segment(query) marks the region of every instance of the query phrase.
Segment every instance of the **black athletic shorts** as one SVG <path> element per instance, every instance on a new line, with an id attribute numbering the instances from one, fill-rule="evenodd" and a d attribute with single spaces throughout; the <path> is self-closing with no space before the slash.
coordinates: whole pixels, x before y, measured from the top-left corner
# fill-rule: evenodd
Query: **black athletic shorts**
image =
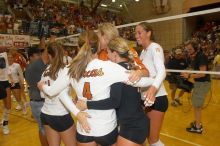
<path id="1" fill-rule="evenodd" d="M 21 89 L 21 88 L 19 83 L 15 83 L 13 87 L 10 83 L 10 89 Z"/>
<path id="2" fill-rule="evenodd" d="M 143 144 L 146 139 L 149 135 L 150 122 L 149 118 L 144 115 L 146 117 L 142 117 L 142 119 L 137 119 L 136 121 L 125 124 L 121 124 L 120 127 L 119 135 L 124 138 L 138 144 Z"/>
<path id="3" fill-rule="evenodd" d="M 0 81 L 0 99 L 3 99 L 7 97 L 7 93 L 6 89 L 10 87 L 10 85 L 8 81 Z"/>
<path id="4" fill-rule="evenodd" d="M 117 126 L 113 131 L 106 135 L 98 137 L 88 136 L 82 135 L 77 132 L 76 137 L 77 141 L 81 143 L 86 143 L 95 141 L 98 144 L 102 146 L 110 146 L 115 143 L 116 143 L 118 134 L 118 131 Z"/>
<path id="5" fill-rule="evenodd" d="M 168 99 L 166 95 L 162 96 L 160 96 L 156 97 L 154 104 L 151 106 L 146 108 L 147 112 L 149 110 L 156 110 L 162 112 L 166 112 L 168 108 Z"/>
<path id="6" fill-rule="evenodd" d="M 7 97 L 7 93 L 5 88 L 0 84 L 0 99 L 3 99 Z"/>
<path id="7" fill-rule="evenodd" d="M 48 115 L 41 112 L 40 119 L 41 117 L 41 121 L 43 125 L 48 125 L 53 129 L 58 132 L 62 132 L 70 128 L 74 123 L 74 122 L 70 114 L 68 114 L 61 116 Z"/>
<path id="8" fill-rule="evenodd" d="M 10 88 L 10 84 L 9 81 L 0 81 L 0 85 L 4 88 L 6 88 L 4 89 Z"/>

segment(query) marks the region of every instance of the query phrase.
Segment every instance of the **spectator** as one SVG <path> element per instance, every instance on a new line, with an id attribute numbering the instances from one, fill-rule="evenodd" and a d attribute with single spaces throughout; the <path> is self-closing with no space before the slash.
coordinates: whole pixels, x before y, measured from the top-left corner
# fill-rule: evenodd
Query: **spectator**
<path id="1" fill-rule="evenodd" d="M 210 77 L 208 74 L 200 73 L 195 73 L 191 74 L 187 73 L 183 73 L 180 75 L 187 79 L 189 78 L 193 78 L 195 81 L 194 85 L 194 89 L 192 93 L 192 104 L 194 109 L 195 121 L 191 123 L 190 122 L 190 126 L 186 128 L 186 131 L 194 133 L 199 133 L 200 135 L 203 131 L 202 120 L 202 107 L 204 103 L 205 99 L 206 96 L 209 90 L 211 85 L 210 82 Z M 189 42 L 186 42 L 185 46 L 187 49 L 193 69 L 199 71 L 208 71 L 208 60 L 206 56 L 205 56 L 203 52 L 199 51 L 198 45 L 197 43 L 192 41 L 187 41 Z"/>
<path id="2" fill-rule="evenodd" d="M 182 97 L 185 91 L 182 88 L 177 97 L 175 97 L 175 96 L 177 88 L 177 78 L 180 78 L 180 73 L 169 73 L 171 74 L 167 75 L 170 79 L 169 81 L 168 79 L 170 89 L 171 91 L 171 101 L 172 99 L 171 104 L 173 106 L 182 105 L 182 103 L 180 101 L 180 97 Z M 184 59 L 184 55 L 182 50 L 178 48 L 174 52 L 174 56 L 170 59 L 169 60 L 167 64 L 167 68 L 169 69 L 173 69 L 182 70 L 186 69 L 188 65 L 187 64 L 186 59 Z"/>
<path id="3" fill-rule="evenodd" d="M 28 51 L 28 56 L 30 60 L 30 63 L 27 68 L 25 73 L 25 77 L 28 85 L 29 85 L 29 91 L 30 103 L 32 114 L 37 122 L 38 124 L 39 131 L 39 135 L 40 141 L 42 146 L 48 146 L 44 128 L 40 119 L 41 108 L 43 107 L 44 99 L 41 98 L 40 92 L 37 87 L 37 83 L 40 81 L 42 73 L 46 69 L 47 65 L 47 60 L 43 54 L 40 57 L 40 50 L 39 50 L 36 48 L 30 48 Z M 46 52 L 45 50 L 44 53 Z"/>

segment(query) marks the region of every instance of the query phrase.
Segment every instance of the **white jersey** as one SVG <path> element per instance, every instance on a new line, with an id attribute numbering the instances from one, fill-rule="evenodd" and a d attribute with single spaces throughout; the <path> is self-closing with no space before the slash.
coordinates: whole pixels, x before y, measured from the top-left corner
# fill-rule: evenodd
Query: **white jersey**
<path id="1" fill-rule="evenodd" d="M 41 97 L 46 99 L 43 106 L 41 110 L 44 113 L 48 115 L 52 115 L 59 116 L 65 115 L 69 113 L 69 111 L 73 113 L 75 115 L 77 115 L 79 111 L 76 107 L 72 100 L 70 95 L 69 94 L 69 86 L 67 86 L 62 92 L 52 97 L 51 97 L 47 95 L 42 92 L 41 93 Z M 44 76 L 44 74 L 43 72 L 41 79 L 41 81 L 44 81 L 48 86 L 53 85 L 53 81 L 54 82 L 49 76 Z M 61 73 L 62 75 L 63 69 L 60 69 L 59 73 L 58 71 L 58 75 L 59 77 Z M 47 70 L 48 69 L 44 70 L 47 71 Z"/>
<path id="2" fill-rule="evenodd" d="M 9 70 L 11 73 L 12 78 L 14 83 L 19 83 L 19 82 L 23 84 L 24 78 L 22 70 L 19 64 L 18 63 L 14 63 L 10 65 L 9 66 Z"/>
<path id="3" fill-rule="evenodd" d="M 5 52 L 1 53 L 0 52 L 0 57 L 5 59 L 6 67 L 7 68 L 1 69 L 0 70 L 0 81 L 8 81 L 8 74 L 11 74 L 8 68 L 8 64 L 7 53 Z"/>
<path id="4" fill-rule="evenodd" d="M 108 61 L 103 61 L 98 59 L 94 59 L 88 64 L 85 72 L 82 78 L 78 81 L 68 76 L 68 67 L 63 73 L 54 83 L 53 86 L 48 86 L 44 85 L 43 88 L 44 92 L 51 95 L 54 95 L 62 91 L 70 82 L 76 92 L 78 99 L 85 100 L 93 100 L 95 101 L 105 99 L 110 97 L 110 87 L 113 83 L 120 82 L 124 82 L 128 80 L 128 74 L 126 69 L 115 63 Z M 115 109 L 105 110 L 90 110 L 85 110 L 91 116 L 88 120 L 91 129 L 89 134 L 81 130 L 79 123 L 77 123 L 77 132 L 83 135 L 92 136 L 103 136 L 109 133 L 116 128 L 117 125 Z M 148 83 L 148 85 L 152 84 L 153 80 L 148 78 L 144 78 L 142 83 Z M 146 84 L 142 86 L 147 86 Z"/>
<path id="5" fill-rule="evenodd" d="M 166 76 L 166 74 L 164 62 L 164 56 L 162 47 L 159 44 L 152 42 L 146 49 L 142 50 L 140 57 L 140 60 L 141 58 L 143 64 L 145 65 L 149 72 L 149 76 L 152 77 L 156 78 L 155 79 L 152 85 L 156 87 L 158 90 L 156 97 L 160 96 L 167 95 L 165 88 L 163 84 L 163 82 Z"/>

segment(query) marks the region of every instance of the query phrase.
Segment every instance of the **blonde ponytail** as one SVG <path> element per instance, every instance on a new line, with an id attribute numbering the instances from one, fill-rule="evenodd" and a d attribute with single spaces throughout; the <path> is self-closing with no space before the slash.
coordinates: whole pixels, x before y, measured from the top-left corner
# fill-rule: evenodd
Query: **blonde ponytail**
<path id="1" fill-rule="evenodd" d="M 93 50 L 97 50 L 98 46 L 98 38 L 95 32 L 90 30 L 89 30 L 85 32 L 86 34 L 86 36 L 83 32 L 83 36 L 87 38 L 83 39 L 85 40 L 85 42 L 83 46 L 81 48 L 77 55 L 73 60 L 69 67 L 70 68 L 69 73 L 69 75 L 73 78 L 75 78 L 78 82 L 83 75 L 85 71 L 87 66 L 92 59 L 93 59 L 93 55 L 97 53 L 98 52 Z"/>

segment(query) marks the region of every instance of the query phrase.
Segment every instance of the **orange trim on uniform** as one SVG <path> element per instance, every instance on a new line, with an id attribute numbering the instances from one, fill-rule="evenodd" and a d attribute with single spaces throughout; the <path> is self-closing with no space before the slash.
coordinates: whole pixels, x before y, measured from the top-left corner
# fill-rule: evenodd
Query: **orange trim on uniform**
<path id="1" fill-rule="evenodd" d="M 98 58 L 101 60 L 105 61 L 109 60 L 108 57 L 108 53 L 106 49 L 102 49 L 98 54 Z"/>
<path id="2" fill-rule="evenodd" d="M 135 65 L 139 68 L 137 69 L 142 69 L 140 70 L 144 69 L 147 70 L 145 66 L 140 59 L 138 55 L 138 54 L 134 48 L 130 48 L 130 50 L 132 53 L 134 57 L 134 59 Z"/>
<path id="3" fill-rule="evenodd" d="M 148 70 L 146 68 L 140 59 L 138 55 L 138 54 L 134 48 L 130 48 L 130 50 L 132 53 L 134 57 L 135 65 L 139 68 L 137 69 L 142 69 L 140 70 L 145 69 Z M 103 49 L 99 52 L 98 57 L 99 59 L 105 61 L 110 60 L 108 58 L 108 54 L 106 49 Z"/>

